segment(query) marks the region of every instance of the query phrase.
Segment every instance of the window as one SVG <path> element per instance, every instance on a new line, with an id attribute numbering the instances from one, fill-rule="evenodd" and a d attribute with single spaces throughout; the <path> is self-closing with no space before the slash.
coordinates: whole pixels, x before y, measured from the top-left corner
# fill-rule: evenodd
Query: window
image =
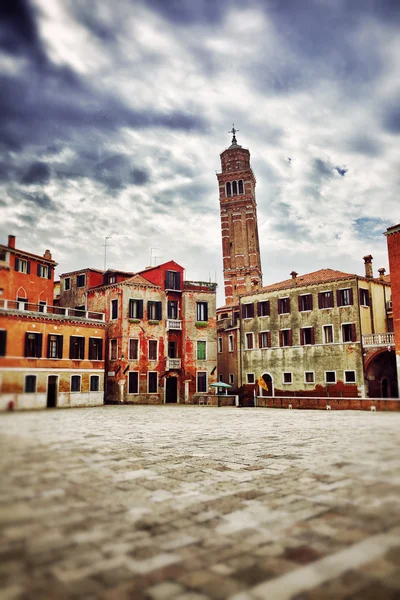
<path id="1" fill-rule="evenodd" d="M 81 376 L 77 375 L 73 375 L 72 377 L 71 375 L 71 392 L 80 392 L 81 390 Z"/>
<path id="2" fill-rule="evenodd" d="M 128 356 L 129 360 L 138 360 L 139 358 L 139 339 L 135 338 L 131 338 L 130 340 L 129 338 L 129 343 Z"/>
<path id="3" fill-rule="evenodd" d="M 323 343 L 328 344 L 333 343 L 334 339 L 333 334 L 333 325 L 324 325 L 322 329 L 323 329 Z"/>
<path id="4" fill-rule="evenodd" d="M 42 278 L 49 278 L 49 271 L 48 266 L 39 264 L 38 266 L 37 264 L 37 275 Z"/>
<path id="5" fill-rule="evenodd" d="M 25 338 L 25 357 L 29 357 L 40 358 L 42 355 L 42 333 L 37 333 L 27 332 Z"/>
<path id="6" fill-rule="evenodd" d="M 300 328 L 300 344 L 303 345 L 313 345 L 315 342 L 314 329 L 315 328 L 311 327 Z"/>
<path id="7" fill-rule="evenodd" d="M 136 371 L 132 371 L 134 372 L 129 372 L 128 377 L 128 393 L 131 394 L 138 394 L 139 392 L 139 373 Z"/>
<path id="8" fill-rule="evenodd" d="M 110 274 L 112 275 L 108 275 L 108 284 L 115 284 L 117 282 L 117 278 L 115 274 Z"/>
<path id="9" fill-rule="evenodd" d="M 26 375 L 25 377 L 25 381 L 24 392 L 27 393 L 35 393 L 36 391 L 36 387 L 37 379 L 36 375 Z"/>
<path id="10" fill-rule="evenodd" d="M 143 317 L 143 300 L 137 299 L 129 299 L 129 318 L 134 319 L 142 319 Z"/>
<path id="11" fill-rule="evenodd" d="M 266 348 L 271 347 L 271 333 L 268 331 L 264 331 L 259 334 L 259 347 L 262 348 Z"/>
<path id="12" fill-rule="evenodd" d="M 245 318 L 250 318 L 254 317 L 254 304 L 252 303 L 247 303 L 242 305 L 242 317 Z"/>
<path id="13" fill-rule="evenodd" d="M 99 390 L 99 385 L 100 377 L 97 375 L 91 375 L 90 378 L 90 391 L 93 392 L 98 392 Z"/>
<path id="14" fill-rule="evenodd" d="M 178 301 L 168 301 L 167 304 L 167 315 L 168 319 L 178 319 Z"/>
<path id="15" fill-rule="evenodd" d="M 207 322 L 208 320 L 208 303 L 206 302 L 197 302 L 196 305 L 196 321 L 201 322 Z"/>
<path id="16" fill-rule="evenodd" d="M 254 373 L 247 373 L 247 377 L 246 375 L 247 380 L 247 384 L 254 384 L 255 382 L 255 377 Z"/>
<path id="17" fill-rule="evenodd" d="M 175 290 L 179 290 L 181 289 L 180 280 L 180 272 L 172 271 L 166 271 L 166 281 L 165 285 L 166 289 Z"/>
<path id="18" fill-rule="evenodd" d="M 162 303 L 159 301 L 148 301 L 147 306 L 148 320 L 161 320 L 162 316 Z"/>
<path id="19" fill-rule="evenodd" d="M 111 318 L 112 320 L 116 320 L 118 317 L 118 299 L 114 299 L 112 300 L 111 301 Z"/>
<path id="20" fill-rule="evenodd" d="M 233 352 L 234 350 L 234 337 L 233 335 L 229 335 L 228 338 L 228 348 L 229 352 Z"/>
<path id="21" fill-rule="evenodd" d="M 7 331 L 5 330 L 0 330 L 0 356 L 2 357 L 6 355 L 6 349 L 7 335 Z"/>
<path id="22" fill-rule="evenodd" d="M 18 306 L 18 310 L 28 310 L 28 302 L 27 298 L 21 297 L 17 297 Z"/>
<path id="23" fill-rule="evenodd" d="M 283 372 L 283 383 L 286 384 L 291 384 L 292 382 L 292 373 L 290 372 Z"/>
<path id="24" fill-rule="evenodd" d="M 47 304 L 45 301 L 39 301 L 39 305 L 38 306 L 39 312 L 43 312 L 42 313 L 46 312 L 46 308 Z"/>
<path id="25" fill-rule="evenodd" d="M 226 196 L 230 197 L 232 195 L 232 191 L 231 184 L 232 183 L 228 182 L 226 184 Z"/>
<path id="26" fill-rule="evenodd" d="M 7 261 L 7 251 L 3 249 L 1 249 L 0 252 L 0 261 L 4 262 Z"/>
<path id="27" fill-rule="evenodd" d="M 349 371 L 344 371 L 345 379 L 345 383 L 356 383 L 356 372 L 353 370 L 347 370 Z"/>
<path id="28" fill-rule="evenodd" d="M 222 353 L 223 349 L 223 342 L 222 337 L 218 337 L 218 352 L 221 353 Z"/>
<path id="29" fill-rule="evenodd" d="M 237 195 L 237 183 L 238 182 L 234 181 L 232 183 L 232 193 L 233 195 Z"/>
<path id="30" fill-rule="evenodd" d="M 261 301 L 257 303 L 257 315 L 261 317 L 268 316 L 270 315 L 270 303 L 267 299 L 266 301 Z"/>
<path id="31" fill-rule="evenodd" d="M 158 341 L 156 340 L 149 340 L 148 343 L 148 354 L 149 360 L 157 360 L 158 352 Z"/>
<path id="32" fill-rule="evenodd" d="M 304 379 L 305 383 L 314 383 L 315 381 L 315 376 L 314 372 L 309 371 L 304 373 Z"/>
<path id="33" fill-rule="evenodd" d="M 337 290 L 337 305 L 340 307 L 353 305 L 353 292 L 352 288 L 345 288 L 347 289 L 343 289 Z"/>
<path id="34" fill-rule="evenodd" d="M 359 291 L 360 295 L 360 304 L 367 307 L 370 305 L 369 296 L 369 290 L 362 288 L 361 287 Z"/>
<path id="35" fill-rule="evenodd" d="M 16 258 L 15 259 L 15 271 L 17 271 L 23 273 L 30 274 L 30 261 L 22 259 Z"/>
<path id="36" fill-rule="evenodd" d="M 203 393 L 207 392 L 207 372 L 197 372 L 197 377 L 196 375 L 197 383 L 197 392 Z"/>
<path id="37" fill-rule="evenodd" d="M 158 373 L 156 372 L 148 372 L 148 393 L 157 393 L 158 387 Z"/>
<path id="38" fill-rule="evenodd" d="M 333 292 L 331 291 L 323 291 L 318 294 L 318 305 L 320 309 L 332 308 L 334 305 Z"/>
<path id="39" fill-rule="evenodd" d="M 334 371 L 326 371 L 325 374 L 325 381 L 328 385 L 329 382 L 331 384 L 336 383 L 336 372 Z"/>
<path id="40" fill-rule="evenodd" d="M 234 383 L 234 375 L 235 374 L 231 373 L 229 375 L 229 384 L 233 385 Z"/>
<path id="41" fill-rule="evenodd" d="M 251 332 L 249 332 L 245 334 L 246 348 L 247 349 L 253 349 L 254 347 L 254 334 Z"/>
<path id="42" fill-rule="evenodd" d="M 292 330 L 290 329 L 284 329 L 279 332 L 280 342 L 280 346 L 292 346 Z"/>
<path id="43" fill-rule="evenodd" d="M 110 360 L 117 360 L 118 354 L 118 344 L 116 339 L 111 339 L 110 342 Z"/>
<path id="44" fill-rule="evenodd" d="M 218 377 L 219 382 L 223 382 L 223 374 L 219 374 Z"/>
<path id="45" fill-rule="evenodd" d="M 67 291 L 71 289 L 71 281 L 70 277 L 64 279 L 64 290 Z"/>
<path id="46" fill-rule="evenodd" d="M 356 341 L 356 333 L 355 324 L 353 323 L 342 324 L 342 342 L 346 343 L 347 342 L 352 342 Z"/>
<path id="47" fill-rule="evenodd" d="M 243 180 L 239 180 L 238 184 L 238 188 L 239 194 L 243 194 L 244 193 Z"/>
<path id="48" fill-rule="evenodd" d="M 175 341 L 170 341 L 172 340 L 168 341 L 168 358 L 178 358 L 177 355 L 177 342 Z"/>
<path id="49" fill-rule="evenodd" d="M 99 360 L 103 360 L 103 340 L 100 338 L 89 338 L 89 360 L 93 360 L 94 361 Z"/>
<path id="50" fill-rule="evenodd" d="M 70 359 L 77 360 L 84 360 L 84 349 L 85 341 L 84 337 L 76 336 L 70 336 Z"/>
<path id="51" fill-rule="evenodd" d="M 86 276 L 85 274 L 81 274 L 77 276 L 77 287 L 84 287 L 86 282 Z"/>
<path id="52" fill-rule="evenodd" d="M 61 359 L 63 350 L 63 335 L 49 334 L 48 336 L 48 340 L 47 357 L 54 359 Z"/>
<path id="53" fill-rule="evenodd" d="M 197 342 L 197 359 L 200 360 L 206 360 L 206 341 L 200 340 L 198 341 Z M 222 338 L 218 338 L 219 340 L 221 339 L 222 341 Z"/>
<path id="54" fill-rule="evenodd" d="M 305 295 L 300 295 L 298 298 L 298 309 L 300 312 L 311 311 L 313 307 L 312 294 L 303 294 Z"/>
<path id="55" fill-rule="evenodd" d="M 286 314 L 290 313 L 290 299 L 289 297 L 285 297 L 283 298 L 279 298 L 278 301 L 278 314 Z"/>

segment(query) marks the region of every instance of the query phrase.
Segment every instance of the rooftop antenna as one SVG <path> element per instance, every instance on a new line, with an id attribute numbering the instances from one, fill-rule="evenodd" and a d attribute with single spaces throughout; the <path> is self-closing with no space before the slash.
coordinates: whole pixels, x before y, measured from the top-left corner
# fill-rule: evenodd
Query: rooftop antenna
<path id="1" fill-rule="evenodd" d="M 104 237 L 105 242 L 103 246 L 104 246 L 104 271 L 108 270 L 107 269 L 107 240 L 112 239 L 112 237 L 111 235 Z"/>
<path id="2" fill-rule="evenodd" d="M 155 265 L 153 266 L 157 266 L 157 259 L 161 259 L 165 257 L 161 256 L 155 256 Z"/>
<path id="3" fill-rule="evenodd" d="M 153 266 L 153 250 L 158 250 L 161 248 L 157 247 L 151 247 L 150 250 L 150 266 Z"/>

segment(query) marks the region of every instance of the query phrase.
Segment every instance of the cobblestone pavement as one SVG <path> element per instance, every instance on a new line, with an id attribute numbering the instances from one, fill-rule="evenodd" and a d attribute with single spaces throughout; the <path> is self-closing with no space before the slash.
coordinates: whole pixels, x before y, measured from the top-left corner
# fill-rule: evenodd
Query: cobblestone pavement
<path id="1" fill-rule="evenodd" d="M 375 600 L 400 598 L 400 506 L 399 413 L 337 412 L 171 406 L 148 407 L 107 407 L 7 414 L 0 417 L 2 483 L 0 491 L 0 580 L 2 599 L 97 599 L 200 600 L 230 598 L 234 600 L 332 599 Z"/>

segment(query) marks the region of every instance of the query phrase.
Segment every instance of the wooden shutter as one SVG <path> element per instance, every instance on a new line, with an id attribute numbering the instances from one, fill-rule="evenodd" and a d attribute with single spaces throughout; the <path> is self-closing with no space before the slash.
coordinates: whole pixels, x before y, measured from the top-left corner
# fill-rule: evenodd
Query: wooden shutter
<path id="1" fill-rule="evenodd" d="M 37 275 L 40 276 L 41 272 L 41 265 L 39 264 L 37 264 Z"/>
<path id="2" fill-rule="evenodd" d="M 157 320 L 161 320 L 162 318 L 162 302 L 156 302 L 156 318 Z"/>
<path id="3" fill-rule="evenodd" d="M 244 304 L 242 306 L 242 318 L 245 318 L 246 316 L 246 308 Z"/>
<path id="4" fill-rule="evenodd" d="M 319 293 L 318 294 L 318 307 L 319 309 L 323 308 L 322 303 L 323 301 L 322 300 L 323 296 L 321 292 Z"/>
<path id="5" fill-rule="evenodd" d="M 176 289 L 179 290 L 181 289 L 181 282 L 180 278 L 181 274 L 180 272 L 176 272 Z"/>
<path id="6" fill-rule="evenodd" d="M 6 354 L 6 349 L 7 331 L 5 330 L 1 330 L 0 333 L 0 356 L 5 356 Z"/>
<path id="7" fill-rule="evenodd" d="M 271 347 L 271 333 L 269 330 L 267 333 L 267 347 Z"/>
<path id="8" fill-rule="evenodd" d="M 208 321 L 208 303 L 205 302 L 204 305 L 204 311 L 205 317 L 205 321 Z"/>
<path id="9" fill-rule="evenodd" d="M 338 307 L 342 306 L 342 299 L 341 290 L 337 290 L 336 292 L 337 300 L 337 305 Z"/>
<path id="10" fill-rule="evenodd" d="M 99 360 L 103 360 L 103 341 L 104 340 L 100 339 L 98 341 L 98 349 L 99 347 L 97 359 Z"/>
<path id="11" fill-rule="evenodd" d="M 302 304 L 303 300 L 302 302 L 302 296 L 298 296 L 298 308 L 299 312 L 301 312 L 303 307 Z"/>
<path id="12" fill-rule="evenodd" d="M 19 271 L 19 258 L 16 257 L 15 260 L 15 267 L 14 265 L 15 271 Z"/>
<path id="13" fill-rule="evenodd" d="M 262 333 L 259 333 L 258 337 L 259 339 L 258 347 L 261 348 L 263 347 L 262 342 Z"/>
<path id="14" fill-rule="evenodd" d="M 79 346 L 80 354 L 79 358 L 82 360 L 84 359 L 85 345 L 85 338 L 81 337 L 80 340 Z"/>
<path id="15" fill-rule="evenodd" d="M 304 345 L 304 330 L 302 327 L 300 330 L 300 345 Z"/>
<path id="16" fill-rule="evenodd" d="M 268 299 L 266 302 L 266 316 L 270 316 L 270 302 Z"/>
<path id="17" fill-rule="evenodd" d="M 279 344 L 282 348 L 283 344 L 283 332 L 281 331 L 279 331 Z"/>
<path id="18" fill-rule="evenodd" d="M 292 332 L 291 328 L 288 332 L 288 345 L 291 346 L 292 346 Z"/>
<path id="19" fill-rule="evenodd" d="M 74 339 L 75 339 L 74 336 L 71 336 L 70 339 L 70 343 L 69 358 L 72 359 L 73 359 L 73 355 Z"/>
<path id="20" fill-rule="evenodd" d="M 313 310 L 313 297 L 311 293 L 309 296 L 310 308 L 310 310 Z"/>
<path id="21" fill-rule="evenodd" d="M 50 266 L 48 266 L 48 279 L 50 280 L 52 277 L 52 267 Z"/>
<path id="22" fill-rule="evenodd" d="M 50 358 L 50 348 L 51 336 L 52 335 L 48 334 L 47 339 L 47 357 Z"/>
<path id="23" fill-rule="evenodd" d="M 351 341 L 354 342 L 356 341 L 356 327 L 355 323 L 352 323 L 351 326 Z"/>
<path id="24" fill-rule="evenodd" d="M 329 299 L 328 304 L 330 308 L 334 307 L 334 296 L 332 291 L 330 291 L 329 294 Z"/>
<path id="25" fill-rule="evenodd" d="M 27 274 L 30 274 L 31 270 L 31 265 L 30 261 L 27 261 Z"/>
<path id="26" fill-rule="evenodd" d="M 138 300 L 138 319 L 142 319 L 143 317 L 143 307 L 144 301 L 142 300 Z"/>
<path id="27" fill-rule="evenodd" d="M 42 355 L 42 334 L 40 333 L 36 334 L 34 335 L 36 335 L 35 344 L 35 351 L 36 357 L 40 358 Z"/>
<path id="28" fill-rule="evenodd" d="M 257 316 L 261 316 L 261 303 L 259 302 L 255 303 L 257 304 Z"/>
<path id="29" fill-rule="evenodd" d="M 93 338 L 89 338 L 89 343 L 88 356 L 89 360 L 94 360 L 94 340 Z"/>
<path id="30" fill-rule="evenodd" d="M 147 319 L 149 320 L 153 319 L 153 316 L 151 316 L 151 311 L 152 301 L 148 301 L 147 304 Z"/>
<path id="31" fill-rule="evenodd" d="M 350 301 L 350 305 L 353 305 L 354 300 L 353 299 L 353 289 L 351 288 L 349 288 L 349 295 Z"/>
<path id="32" fill-rule="evenodd" d="M 27 357 L 29 356 L 29 334 L 30 333 L 26 332 L 25 337 L 25 343 L 24 356 Z"/>
<path id="33" fill-rule="evenodd" d="M 254 317 L 254 303 L 251 303 L 250 306 L 250 316 L 253 317 Z"/>
<path id="34" fill-rule="evenodd" d="M 315 345 L 315 330 L 313 326 L 311 329 L 311 344 Z"/>
<path id="35" fill-rule="evenodd" d="M 57 355 L 60 360 L 63 356 L 63 337 L 62 335 L 58 335 L 57 338 Z"/>

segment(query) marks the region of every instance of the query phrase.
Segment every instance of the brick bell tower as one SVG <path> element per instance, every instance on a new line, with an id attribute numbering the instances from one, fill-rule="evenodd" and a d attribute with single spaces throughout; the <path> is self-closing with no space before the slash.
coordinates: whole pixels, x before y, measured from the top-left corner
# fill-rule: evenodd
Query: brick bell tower
<path id="1" fill-rule="evenodd" d="M 231 146 L 221 153 L 221 172 L 217 174 L 219 186 L 219 191 L 222 237 L 225 300 L 227 305 L 234 305 L 238 303 L 238 295 L 256 290 L 263 285 L 259 245 L 255 192 L 256 180 L 250 165 L 250 151 L 237 144 L 236 131 L 233 125 L 231 132 L 233 136 Z"/>

